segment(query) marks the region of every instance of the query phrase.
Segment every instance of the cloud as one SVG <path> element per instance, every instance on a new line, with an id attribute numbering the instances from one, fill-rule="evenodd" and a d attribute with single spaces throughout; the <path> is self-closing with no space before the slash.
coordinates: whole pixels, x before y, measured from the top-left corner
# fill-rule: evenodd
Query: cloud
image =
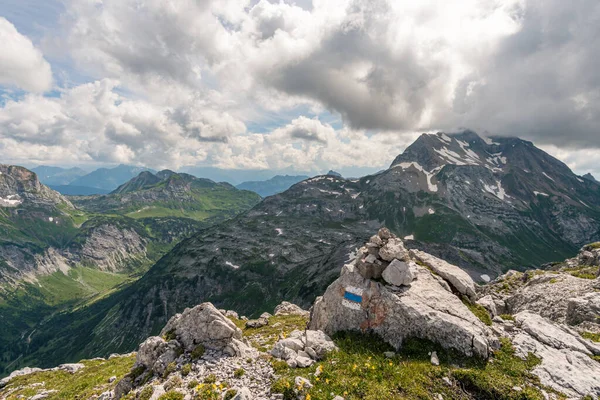
<path id="1" fill-rule="evenodd" d="M 388 0 L 315 0 L 311 1 L 219 0 L 166 2 L 161 0 L 65 0 L 61 29 L 46 37 L 44 53 L 63 50 L 82 76 L 91 76 L 93 82 L 64 90 L 58 100 L 29 95 L 0 109 L 1 155 L 15 154 L 52 160 L 55 154 L 75 160 L 132 162 L 169 166 L 202 164 L 233 168 L 277 168 L 289 166 L 310 170 L 387 165 L 418 132 L 467 127 L 492 134 L 520 136 L 548 148 L 578 170 L 594 167 L 586 161 L 600 148 L 600 70 L 596 55 L 600 50 L 600 5 L 591 0 L 569 4 L 559 0 L 474 0 L 401 2 Z"/>
<path id="2" fill-rule="evenodd" d="M 44 58 L 42 54 L 33 44 L 30 39 L 20 34 L 12 23 L 0 16 L 0 72 L 0 85 L 4 85 L 11 86 L 34 92 L 41 92 L 49 90 L 52 85 L 52 74 L 50 65 Z"/>
<path id="3" fill-rule="evenodd" d="M 600 60 L 596 55 L 600 50 L 600 25 L 592 22 L 600 19 L 600 3 L 593 1 L 581 1 L 571 4 L 558 0 L 530 0 L 519 13 L 520 27 L 518 31 L 504 39 L 490 58 L 481 60 L 474 74 L 463 79 L 455 91 L 454 109 L 456 116 L 452 118 L 447 114 L 443 117 L 462 125 L 480 129 L 486 129 L 495 134 L 520 136 L 530 139 L 539 144 L 551 144 L 565 148 L 600 147 L 600 136 L 597 131 L 600 124 Z"/>

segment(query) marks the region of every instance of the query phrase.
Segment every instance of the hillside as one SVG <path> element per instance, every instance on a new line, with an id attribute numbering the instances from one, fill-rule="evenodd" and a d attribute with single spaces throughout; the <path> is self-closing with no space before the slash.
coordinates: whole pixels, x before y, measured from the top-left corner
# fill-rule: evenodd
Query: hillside
<path id="1" fill-rule="evenodd" d="M 423 135 L 394 162 L 391 168 L 376 175 L 351 180 L 332 176 L 315 177 L 299 183 L 282 193 L 267 198 L 246 213 L 205 230 L 182 242 L 158 262 L 136 283 L 100 302 L 69 317 L 52 319 L 44 337 L 31 336 L 30 356 L 46 365 L 57 356 L 56 350 L 74 340 L 80 343 L 61 359 L 73 359 L 115 351 L 129 351 L 143 338 L 156 332 L 173 315 L 186 307 L 207 301 L 248 314 L 273 307 L 285 298 L 306 308 L 336 278 L 339 268 L 370 235 L 372 231 L 385 224 L 400 237 L 406 237 L 408 248 L 419 248 L 460 266 L 479 282 L 492 279 L 510 268 L 520 270 L 573 256 L 584 243 L 598 241 L 600 185 L 579 178 L 562 163 L 525 141 L 517 139 L 496 139 L 489 143 L 469 131 L 450 136 L 443 134 Z M 46 336 L 56 338 L 56 344 L 41 351 Z M 69 320 L 79 321 L 72 326 Z"/>
<path id="2" fill-rule="evenodd" d="M 239 190 L 226 183 L 216 183 L 207 179 L 197 178 L 192 175 L 165 170 L 154 174 L 148 171 L 144 171 L 134 178 L 123 184 L 108 195 L 101 196 L 72 198 L 72 201 L 80 208 L 91 213 L 118 214 L 137 219 L 152 217 L 175 217 L 188 218 L 200 221 L 213 218 L 223 219 L 234 215 L 255 205 L 261 199 L 256 194 L 248 191 Z"/>
<path id="3" fill-rule="evenodd" d="M 35 173 L 36 173 L 40 181 L 47 186 L 54 186 L 67 185 L 69 184 L 78 178 L 87 174 L 87 172 L 82 169 L 77 167 L 65 168 L 50 166 L 38 166 L 30 170 Z"/>
<path id="4" fill-rule="evenodd" d="M 575 258 L 553 265 L 552 270 L 510 271 L 489 284 L 479 286 L 459 268 L 420 250 L 406 250 L 403 241 L 381 228 L 358 252 L 356 257 L 342 267 L 339 276 L 315 302 L 310 313 L 286 301 L 252 321 L 232 310 L 219 310 L 210 303 L 202 303 L 173 316 L 161 329 L 159 336 L 148 337 L 136 347 L 137 352 L 68 364 L 45 370 L 25 368 L 0 381 L 0 395 L 9 398 L 39 395 L 51 400 L 84 398 L 108 400 L 132 399 L 182 400 L 187 399 L 279 399 L 288 400 L 421 399 L 496 400 L 600 399 L 600 326 L 593 312 L 600 306 L 600 244 L 586 245 Z M 541 292 L 546 292 L 546 305 L 539 301 Z M 576 290 L 561 290 L 567 286 Z"/>
<path id="5" fill-rule="evenodd" d="M 157 260 L 181 240 L 214 223 L 230 217 L 251 207 L 260 198 L 256 194 L 240 191 L 228 185 L 217 187 L 211 183 L 184 185 L 175 184 L 178 179 L 174 174 L 163 186 L 170 194 L 165 197 L 155 188 L 142 187 L 135 189 L 132 181 L 126 195 L 118 194 L 121 206 L 125 195 L 133 201 L 143 201 L 151 195 L 153 212 L 128 217 L 126 210 L 116 209 L 110 198 L 94 198 L 95 210 L 83 210 L 63 196 L 40 183 L 36 175 L 25 168 L 1 165 L 0 173 L 0 352 L 2 363 L 13 361 L 21 349 L 12 347 L 12 343 L 39 331 L 38 328 L 59 313 L 87 306 L 132 283 Z M 177 209 L 170 208 L 176 203 Z"/>
<path id="6" fill-rule="evenodd" d="M 295 176 L 285 175 L 286 176 L 278 175 L 264 181 L 250 181 L 244 182 L 235 186 L 239 189 L 252 191 L 259 194 L 262 197 L 266 197 L 283 192 L 288 189 L 293 185 L 310 177 L 302 175 Z"/>

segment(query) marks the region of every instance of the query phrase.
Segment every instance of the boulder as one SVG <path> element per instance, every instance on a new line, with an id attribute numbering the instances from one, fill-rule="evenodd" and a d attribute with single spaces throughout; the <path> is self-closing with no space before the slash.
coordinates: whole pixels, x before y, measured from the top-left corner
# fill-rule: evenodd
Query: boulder
<path id="1" fill-rule="evenodd" d="M 477 302 L 476 303 L 482 306 L 489 312 L 492 317 L 499 315 L 499 314 L 496 307 L 496 303 L 491 295 L 487 295 L 477 300 Z"/>
<path id="2" fill-rule="evenodd" d="M 395 235 L 391 233 L 389 229 L 384 227 L 383 227 L 379 229 L 377 236 L 384 241 L 389 239 L 395 237 Z"/>
<path id="3" fill-rule="evenodd" d="M 190 352 L 194 350 L 197 346 L 201 344 L 208 349 L 223 350 L 229 347 L 229 351 L 233 351 L 238 356 L 242 350 L 241 346 L 242 332 L 235 324 L 220 312 L 210 303 L 204 303 L 192 308 L 185 309 L 183 313 L 177 314 L 171 318 L 161 332 L 161 336 L 175 335 L 177 339 L 182 345 L 185 351 Z"/>
<path id="4" fill-rule="evenodd" d="M 469 356 L 474 355 L 487 358 L 492 350 L 500 345 L 492 333 L 462 302 L 458 297 L 445 289 L 427 268 L 415 264 L 415 278 L 410 287 L 402 287 L 400 291 L 365 278 L 357 272 L 353 264 L 347 264 L 342 270 L 341 276 L 328 287 L 324 295 L 316 300 L 312 310 L 309 330 L 320 330 L 329 335 L 339 331 L 355 330 L 375 333 L 397 349 L 401 347 L 403 340 L 410 337 L 415 337 L 432 340 L 447 348 L 455 349 Z"/>
<path id="5" fill-rule="evenodd" d="M 268 325 L 268 319 L 263 317 L 253 320 L 247 320 L 245 324 L 246 328 L 259 328 Z"/>
<path id="6" fill-rule="evenodd" d="M 566 322 L 571 325 L 578 325 L 584 322 L 588 322 L 600 324 L 600 292 L 591 292 L 579 297 L 571 298 L 567 300 Z"/>
<path id="7" fill-rule="evenodd" d="M 401 239 L 395 238 L 391 238 L 379 251 L 379 257 L 386 261 L 391 261 L 395 259 L 402 260 L 408 260 L 409 253 L 405 248 Z"/>
<path id="8" fill-rule="evenodd" d="M 274 311 L 274 315 L 278 316 L 279 315 L 298 315 L 308 317 L 310 313 L 307 311 L 294 304 L 285 301 L 275 307 Z"/>
<path id="9" fill-rule="evenodd" d="M 405 286 L 410 284 L 414 279 L 414 274 L 411 269 L 411 265 L 409 263 L 402 261 L 397 260 L 399 259 L 394 259 L 382 273 L 382 278 L 388 283 L 392 285 L 399 286 Z"/>
<path id="10" fill-rule="evenodd" d="M 177 359 L 181 351 L 181 347 L 179 343 L 174 340 L 167 342 L 161 337 L 154 336 L 147 339 L 141 344 L 136 357 L 136 366 L 143 366 L 150 370 L 157 375 L 163 375 L 168 365 Z"/>
<path id="11" fill-rule="evenodd" d="M 381 278 L 383 270 L 385 269 L 388 263 L 384 263 L 375 256 L 373 254 L 369 254 L 365 248 L 361 248 L 357 255 L 356 264 L 357 270 L 364 278 L 369 279 L 377 279 Z"/>
<path id="12" fill-rule="evenodd" d="M 66 364 L 63 364 L 59 365 L 58 369 L 63 370 L 70 373 L 74 373 L 80 370 L 81 369 L 85 368 L 85 365 L 81 363 L 70 363 Z"/>
<path id="13" fill-rule="evenodd" d="M 460 293 L 465 295 L 472 301 L 477 301 L 476 289 L 476 285 L 470 276 L 464 271 L 458 267 L 422 251 L 416 250 L 411 250 L 410 254 L 420 262 L 430 269 L 445 280 L 456 290 Z"/>

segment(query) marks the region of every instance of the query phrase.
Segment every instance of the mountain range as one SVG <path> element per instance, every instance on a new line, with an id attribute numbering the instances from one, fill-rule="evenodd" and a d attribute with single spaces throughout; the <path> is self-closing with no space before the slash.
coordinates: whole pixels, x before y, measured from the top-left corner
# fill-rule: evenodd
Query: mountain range
<path id="1" fill-rule="evenodd" d="M 239 189 L 252 191 L 259 194 L 262 197 L 266 197 L 283 192 L 288 189 L 293 185 L 310 177 L 303 175 L 293 175 L 295 176 L 287 175 L 284 176 L 278 175 L 274 177 L 263 181 L 250 181 L 244 182 L 235 186 Z"/>
<path id="2" fill-rule="evenodd" d="M 22 167 L 0 165 L 0 321 L 0 336 L 2 343 L 8 343 L 53 314 L 90 304 L 135 280 L 179 241 L 204 228 L 250 208 L 261 199 L 253 192 L 238 190 L 232 186 L 166 171 L 156 173 L 144 172 L 109 195 L 86 197 L 66 197 L 41 184 L 36 174 Z"/>
<path id="3" fill-rule="evenodd" d="M 537 148 L 530 142 L 515 138 L 483 138 L 469 130 L 451 134 L 423 134 L 382 172 L 356 179 L 325 175 L 307 179 L 278 194 L 266 198 L 249 210 L 235 217 L 203 229 L 177 245 L 134 283 L 88 306 L 46 319 L 43 330 L 36 327 L 24 333 L 28 340 L 9 343 L 5 348 L 4 365 L 20 356 L 18 364 L 33 362 L 43 365 L 118 351 L 130 351 L 147 336 L 158 332 L 171 316 L 187 307 L 207 301 L 248 314 L 257 314 L 273 307 L 284 298 L 306 307 L 339 275 L 339 269 L 379 226 L 385 225 L 405 240 L 408 247 L 420 249 L 458 265 L 480 282 L 489 280 L 510 268 L 520 270 L 572 256 L 584 244 L 600 239 L 600 184 L 576 175 L 563 163 Z M 71 200 L 73 204 L 86 212 L 115 212 L 130 217 L 157 199 L 155 187 L 169 187 L 174 196 L 179 183 L 169 180 L 170 171 L 156 174 L 141 174 L 109 195 Z M 174 207 L 161 207 L 162 211 L 172 213 Z M 134 207 L 122 206 L 123 199 Z"/>

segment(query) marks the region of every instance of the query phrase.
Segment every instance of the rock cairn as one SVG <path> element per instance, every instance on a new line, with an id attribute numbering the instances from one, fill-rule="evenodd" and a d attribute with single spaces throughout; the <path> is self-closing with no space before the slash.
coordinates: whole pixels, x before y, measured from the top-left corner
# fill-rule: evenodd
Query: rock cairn
<path id="1" fill-rule="evenodd" d="M 405 338 L 414 337 L 432 340 L 447 348 L 453 348 L 469 356 L 474 355 L 487 358 L 493 349 L 499 347 L 499 342 L 491 332 L 463 303 L 461 296 L 468 301 L 476 300 L 476 286 L 471 277 L 459 268 L 423 252 L 406 250 L 402 241 L 384 227 L 358 251 L 355 260 L 343 267 L 340 278 L 330 285 L 322 297 L 317 298 L 313 307 L 309 324 L 310 329 L 321 330 L 330 335 L 338 331 L 356 330 L 374 332 L 396 348 L 400 347 Z"/>

